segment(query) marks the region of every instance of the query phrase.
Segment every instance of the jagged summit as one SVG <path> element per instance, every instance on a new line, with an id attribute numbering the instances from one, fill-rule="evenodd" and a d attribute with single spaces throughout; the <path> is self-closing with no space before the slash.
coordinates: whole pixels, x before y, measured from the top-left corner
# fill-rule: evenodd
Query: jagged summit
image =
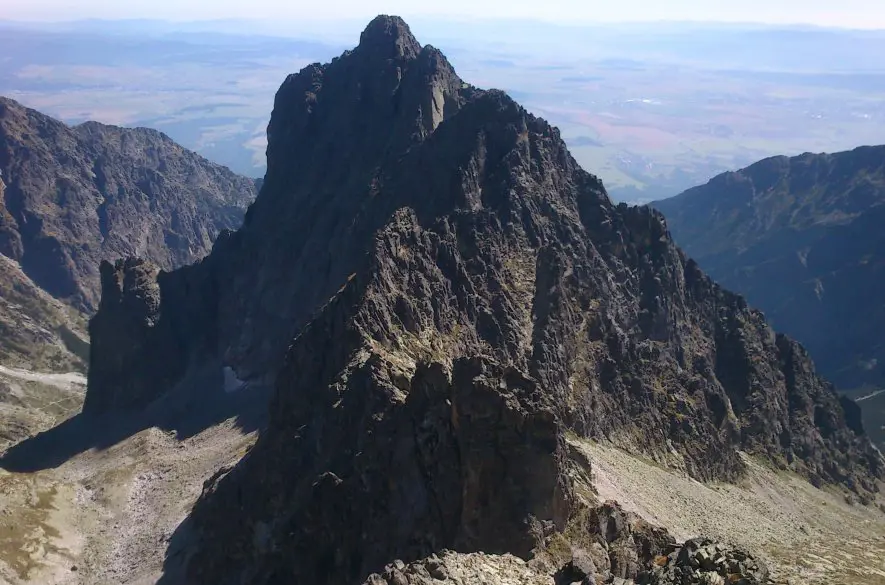
<path id="1" fill-rule="evenodd" d="M 261 195 L 249 209 L 243 229 L 219 243 L 217 253 L 195 269 L 200 281 L 231 282 L 230 286 L 206 292 L 214 301 L 208 306 L 225 314 L 214 339 L 189 339 L 193 349 L 206 342 L 244 377 L 257 376 L 273 380 L 292 337 L 320 305 L 331 297 L 346 277 L 354 272 L 356 259 L 364 255 L 374 232 L 397 203 L 379 195 L 386 167 L 429 138 L 440 125 L 481 92 L 464 85 L 440 51 L 428 47 L 410 61 L 378 60 L 373 52 L 350 51 L 326 65 L 312 65 L 287 78 L 277 93 L 268 129 L 267 170 Z M 98 360 L 95 378 L 113 380 L 122 375 L 120 362 Z M 187 353 L 177 358 L 162 361 L 153 371 L 167 380 L 166 370 L 180 371 L 187 360 Z M 383 31 L 406 26 L 399 19 L 377 21 Z M 127 400 L 98 400 L 89 404 L 132 404 Z M 191 322 L 195 332 L 207 328 L 207 323 Z M 168 308 L 164 312 L 173 322 L 175 309 Z M 101 364 L 118 364 L 108 373 Z M 304 271 L 313 275 L 308 281 L 299 276 Z M 166 388 L 155 384 L 156 393 Z M 194 315 L 206 315 L 201 308 Z"/>
<path id="2" fill-rule="evenodd" d="M 80 123 L 73 127 L 80 135 L 107 139 L 113 136 L 117 141 L 125 140 L 127 135 L 139 135 L 159 142 L 168 147 L 184 151 L 185 149 L 179 145 L 167 134 L 159 130 L 142 126 L 125 128 L 92 120 L 88 120 Z"/>
<path id="3" fill-rule="evenodd" d="M 422 46 L 413 35 L 407 23 L 401 18 L 397 16 L 379 15 L 369 23 L 361 35 L 357 51 L 368 51 L 388 59 L 413 59 L 421 52 Z"/>
<path id="4" fill-rule="evenodd" d="M 502 93 L 465 86 L 439 51 L 423 48 L 413 59 L 382 62 L 360 49 L 288 77 L 277 94 L 268 133 L 268 169 L 264 186 L 242 229 L 222 239 L 203 263 L 151 279 L 138 266 L 122 263 L 108 271 L 110 307 L 133 315 L 119 316 L 134 344 L 113 343 L 115 318 L 96 317 L 88 405 L 138 408 L 167 390 L 201 359 L 230 369 L 239 381 L 272 380 L 277 385 L 268 425 L 254 449 L 234 469 L 211 478 L 192 515 L 194 550 L 187 551 L 189 577 L 197 583 L 358 583 L 395 559 L 418 560 L 446 548 L 530 557 L 559 538 L 598 538 L 600 527 L 613 526 L 605 545 L 627 531 L 624 520 L 602 520 L 576 486 L 581 472 L 566 442 L 566 435 L 611 441 L 701 479 L 736 480 L 745 472 L 742 450 L 815 480 L 871 493 L 884 472 L 881 456 L 848 424 L 843 406 L 798 344 L 770 330 L 762 315 L 710 280 L 674 246 L 659 212 L 611 203 L 600 180 L 578 166 L 556 130 Z M 632 541 L 631 560 L 611 558 L 609 575 L 633 579 L 662 543 L 658 533 Z M 370 26 L 404 39 L 401 21 L 383 19 Z M 139 368 L 129 366 L 136 345 Z"/>

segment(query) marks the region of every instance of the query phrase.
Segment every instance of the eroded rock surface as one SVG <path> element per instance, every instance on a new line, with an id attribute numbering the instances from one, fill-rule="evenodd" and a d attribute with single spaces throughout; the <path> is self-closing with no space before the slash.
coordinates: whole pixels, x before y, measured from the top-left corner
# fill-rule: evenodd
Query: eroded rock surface
<path id="1" fill-rule="evenodd" d="M 566 448 L 565 433 L 602 439 L 660 459 L 673 460 L 698 479 L 735 480 L 745 472 L 741 449 L 819 481 L 838 483 L 858 492 L 875 491 L 884 471 L 881 457 L 846 417 L 846 409 L 797 344 L 771 330 L 760 313 L 714 283 L 672 243 L 660 213 L 611 203 L 600 180 L 579 168 L 555 129 L 527 112 L 501 91 L 481 91 L 461 82 L 438 49 L 420 45 L 399 18 L 379 16 L 364 32 L 358 47 L 326 65 L 312 65 L 287 79 L 277 94 L 268 134 L 268 174 L 242 229 L 222 237 L 203 263 L 158 277 L 157 319 L 131 319 L 130 339 L 144 340 L 142 369 L 173 379 L 203 354 L 219 359 L 239 380 L 276 380 L 270 423 L 253 450 L 233 469 L 210 479 L 190 518 L 197 537 L 189 552 L 188 577 L 198 583 L 359 583 L 399 558 L 405 565 L 446 549 L 557 562 L 538 573 L 550 577 L 584 549 L 595 567 L 618 579 L 632 579 L 673 542 L 662 530 L 628 520 L 621 511 L 591 508 L 575 486 L 576 467 Z M 93 368 L 105 363 L 131 398 L 95 399 L 98 410 L 164 393 L 170 384 L 143 385 L 142 373 L 118 366 L 130 355 L 97 338 L 113 333 L 95 328 Z"/>
<path id="2" fill-rule="evenodd" d="M 461 554 L 450 551 L 445 551 L 440 554 L 407 565 L 400 560 L 387 566 L 383 572 L 370 575 L 363 585 L 475 585 L 479 584 L 514 585 L 554 585 L 553 577 L 538 572 L 529 567 L 525 561 L 511 555 L 487 555 L 483 553 Z"/>
<path id="3" fill-rule="evenodd" d="M 129 129 L 88 122 L 73 127 L 0 96 L 0 173 L 6 189 L 0 201 L 0 253 L 19 263 L 30 279 L 51 295 L 89 314 L 97 308 L 100 290 L 98 268 L 100 261 L 130 256 L 146 257 L 166 270 L 188 264 L 206 255 L 219 231 L 239 227 L 246 208 L 256 195 L 255 182 L 210 162 L 176 144 L 164 134 L 144 128 Z"/>
<path id="4" fill-rule="evenodd" d="M 677 243 L 722 285 L 746 296 L 751 304 L 763 310 L 775 328 L 797 339 L 807 348 L 822 374 L 857 399 L 885 387 L 885 308 L 877 291 L 885 290 L 885 232 L 881 229 L 885 216 L 885 146 L 867 146 L 844 152 L 769 158 L 735 172 L 726 173 L 670 199 L 652 204 L 665 213 Z M 864 413 L 872 439 L 885 447 L 885 414 L 881 405 L 868 402 Z"/>

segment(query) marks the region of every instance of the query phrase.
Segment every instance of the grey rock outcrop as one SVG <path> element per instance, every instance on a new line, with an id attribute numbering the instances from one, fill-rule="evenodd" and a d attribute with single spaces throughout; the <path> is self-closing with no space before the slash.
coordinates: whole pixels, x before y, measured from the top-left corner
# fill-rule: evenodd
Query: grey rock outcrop
<path id="1" fill-rule="evenodd" d="M 552 574 L 557 585 L 579 583 L 583 585 L 612 583 L 618 580 L 634 580 L 646 575 L 654 560 L 666 556 L 677 548 L 676 540 L 664 529 L 650 524 L 635 514 L 625 511 L 617 502 L 609 501 L 597 506 L 575 505 L 566 532 L 547 535 L 532 563 Z M 563 562 L 563 551 L 568 551 L 567 560 Z M 550 563 L 559 568 L 555 571 L 550 571 Z"/>
<path id="2" fill-rule="evenodd" d="M 588 511 L 575 493 L 564 433 L 600 438 L 652 455 L 676 453 L 697 479 L 738 479 L 744 471 L 738 450 L 746 450 L 808 476 L 871 492 L 884 471 L 881 456 L 847 422 L 842 404 L 796 344 L 770 330 L 762 315 L 712 281 L 672 243 L 660 213 L 611 203 L 600 180 L 579 168 L 554 127 L 531 115 L 501 91 L 480 91 L 462 82 L 439 51 L 419 44 L 399 18 L 379 17 L 364 31 L 359 46 L 326 65 L 312 65 L 286 80 L 277 94 L 268 133 L 268 171 L 260 195 L 239 231 L 221 237 L 208 258 L 194 266 L 159 276 L 159 321 L 133 320 L 133 340 L 157 336 L 142 353 L 146 371 L 182 372 L 201 355 L 213 355 L 245 382 L 259 376 L 277 383 L 268 426 L 251 452 L 234 468 L 209 480 L 191 518 L 196 539 L 189 553 L 188 577 L 198 583 L 359 583 L 397 559 L 410 564 L 444 549 L 529 558 L 563 538 L 568 547 L 583 547 L 597 569 L 626 580 L 672 541 L 666 534 L 625 521 L 620 511 Z M 113 344 L 94 343 L 94 365 L 122 363 Z M 121 388 L 142 388 L 138 373 L 117 368 Z M 173 357 L 158 348 L 177 347 Z"/>
<path id="3" fill-rule="evenodd" d="M 764 561 L 743 550 L 731 548 L 707 538 L 700 537 L 687 541 L 677 550 L 664 557 L 657 558 L 654 568 L 651 572 L 640 577 L 637 582 L 641 585 L 762 585 L 769 583 L 769 571 Z"/>
<path id="4" fill-rule="evenodd" d="M 370 575 L 363 585 L 464 585 L 476 583 L 495 583 L 530 585 L 764 585 L 771 583 L 765 562 L 746 551 L 727 546 L 711 539 L 699 537 L 678 545 L 664 530 L 652 528 L 634 516 L 626 513 L 615 503 L 607 503 L 602 507 L 589 511 L 595 521 L 602 521 L 601 526 L 592 526 L 586 536 L 591 536 L 590 550 L 576 547 L 572 549 L 572 559 L 553 574 L 538 560 L 527 561 L 512 555 L 490 555 L 482 552 L 466 554 L 445 550 L 409 564 L 398 559 L 386 565 L 382 571 Z M 627 565 L 620 562 L 627 557 L 631 559 Z"/>
<path id="5" fill-rule="evenodd" d="M 511 555 L 489 555 L 482 553 L 463 554 L 452 551 L 442 551 L 440 555 L 435 554 L 425 559 L 408 564 L 398 561 L 386 566 L 383 572 L 370 575 L 363 585 L 475 585 L 479 583 L 490 583 L 520 585 L 554 585 L 554 580 L 548 575 L 534 570 L 523 560 Z"/>

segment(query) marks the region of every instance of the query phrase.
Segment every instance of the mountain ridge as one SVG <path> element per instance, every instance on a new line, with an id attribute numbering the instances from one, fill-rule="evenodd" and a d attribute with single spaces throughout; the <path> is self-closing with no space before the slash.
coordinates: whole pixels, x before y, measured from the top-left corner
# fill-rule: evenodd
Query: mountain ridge
<path id="1" fill-rule="evenodd" d="M 776 326 L 795 337 L 808 348 L 822 372 L 844 391 L 851 391 L 856 398 L 871 392 L 868 388 L 885 388 L 885 347 L 881 335 L 885 317 L 874 291 L 885 288 L 884 241 L 880 227 L 885 218 L 885 146 L 865 146 L 847 152 L 769 158 L 737 172 L 724 174 L 675 198 L 652 204 L 664 212 L 676 240 L 718 281 L 746 295 L 750 302 L 761 308 Z M 868 420 L 872 432 L 882 441 L 881 427 L 885 421 L 879 412 Z"/>
<path id="2" fill-rule="evenodd" d="M 861 146 L 849 151 L 834 153 L 804 153 L 795 157 L 775 156 L 761 160 L 743 169 L 717 175 L 706 185 L 695 187 L 677 196 L 651 203 L 656 207 L 673 211 L 678 202 L 682 208 L 690 202 L 696 206 L 706 206 L 708 212 L 732 213 L 727 217 L 741 232 L 729 235 L 737 236 L 731 246 L 752 246 L 773 227 L 789 227 L 797 230 L 808 229 L 818 225 L 836 225 L 848 223 L 868 208 L 881 202 L 880 190 L 885 178 L 882 161 L 885 156 L 885 146 Z M 713 242 L 714 237 L 698 226 L 696 231 L 686 233 L 683 237 L 692 247 L 703 248 L 707 256 L 721 251 L 714 244 L 724 245 L 726 242 Z M 704 195 L 711 189 L 723 189 L 733 187 L 728 200 L 705 199 Z M 754 218 L 748 216 L 760 207 L 764 214 Z M 792 190 L 784 194 L 784 188 Z"/>
<path id="3" fill-rule="evenodd" d="M 0 253 L 21 264 L 24 271 L 41 288 L 78 309 L 91 313 L 97 306 L 99 287 L 97 268 L 100 260 L 135 255 L 148 256 L 168 270 L 192 262 L 206 254 L 219 231 L 238 227 L 247 206 L 255 196 L 255 183 L 182 148 L 161 132 L 144 128 L 122 128 L 90 121 L 71 127 L 7 98 L 0 98 L 0 167 L 6 187 L 0 211 Z"/>
<path id="4" fill-rule="evenodd" d="M 242 380 L 259 379 L 277 384 L 267 428 L 243 460 L 211 477 L 179 536 L 190 539 L 167 557 L 168 575 L 183 557 L 187 576 L 196 583 L 360 582 L 399 558 L 408 564 L 447 549 L 538 559 L 546 555 L 557 569 L 580 564 L 588 578 L 630 578 L 647 575 L 655 556 L 671 554 L 672 537 L 583 492 L 579 480 L 593 465 L 570 449 L 566 435 L 609 441 L 705 480 L 738 480 L 746 471 L 742 450 L 815 481 L 866 494 L 877 493 L 885 466 L 831 386 L 817 376 L 803 347 L 771 330 L 760 313 L 712 281 L 672 243 L 660 212 L 611 203 L 600 180 L 577 166 L 556 129 L 527 112 L 503 92 L 478 90 L 460 80 L 439 50 L 418 44 L 401 18 L 381 16 L 368 25 L 357 48 L 325 65 L 313 64 L 286 79 L 278 92 L 268 130 L 268 169 L 263 188 L 240 230 L 222 236 L 202 262 L 167 274 L 134 259 L 102 265 L 103 301 L 89 328 L 94 345 L 85 408 L 91 415 L 143 408 L 171 390 L 200 356 L 218 358 Z M 578 556 L 582 546 L 602 552 L 591 564 L 563 558 L 562 547 Z"/>
<path id="5" fill-rule="evenodd" d="M 254 183 L 187 151 L 160 132 L 144 128 L 127 129 L 91 121 L 72 127 L 8 98 L 0 97 L 0 366 L 29 371 L 31 377 L 0 376 L 0 406 L 7 420 L 0 427 L 5 447 L 80 411 L 84 394 L 78 383 L 69 388 L 40 382 L 52 379 L 52 374 L 85 373 L 89 362 L 87 318 L 97 307 L 99 288 L 98 261 L 136 254 L 147 256 L 168 270 L 204 256 L 219 230 L 238 227 L 256 191 Z"/>

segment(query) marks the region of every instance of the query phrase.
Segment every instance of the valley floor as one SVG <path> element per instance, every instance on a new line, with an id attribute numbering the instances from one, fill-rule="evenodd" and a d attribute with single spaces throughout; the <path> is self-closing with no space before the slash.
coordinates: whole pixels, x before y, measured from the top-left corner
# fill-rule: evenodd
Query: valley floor
<path id="1" fill-rule="evenodd" d="M 144 585 L 156 583 L 167 567 L 173 566 L 183 543 L 175 541 L 187 531 L 176 530 L 186 517 L 205 480 L 221 468 L 238 460 L 256 439 L 256 431 L 245 432 L 233 416 L 180 441 L 174 433 L 148 427 L 105 449 L 87 449 L 56 466 L 25 474 L 0 470 L 0 581 L 14 585 Z M 668 527 L 678 540 L 704 534 L 757 551 L 770 561 L 778 584 L 879 585 L 885 583 L 885 514 L 874 506 L 848 505 L 840 495 L 817 489 L 791 474 L 776 472 L 748 458 L 750 474 L 741 485 L 704 484 L 614 447 L 570 437 L 569 443 L 592 461 L 592 487 L 601 499 L 613 499 L 654 523 Z M 166 574 L 163 583 L 181 583 L 174 575 Z"/>
<path id="2" fill-rule="evenodd" d="M 0 585 L 131 585 L 154 584 L 164 573 L 168 582 L 179 583 L 167 570 L 180 564 L 176 555 L 188 531 L 181 526 L 202 489 L 203 482 L 222 467 L 236 462 L 252 445 L 265 418 L 270 389 L 260 384 L 238 392 L 223 392 L 223 369 L 218 364 L 193 373 L 182 382 L 182 386 L 140 413 L 97 416 L 80 414 L 85 386 L 72 375 L 50 375 L 5 369 L 1 371 L 10 390 L 0 404 L 0 416 L 12 408 L 42 415 L 40 420 L 29 420 L 31 431 L 45 431 L 6 449 L 0 443 Z M 58 413 L 42 402 L 21 401 L 37 396 L 68 401 Z M 9 418 L 0 419 L 0 431 L 7 427 Z"/>
<path id="3" fill-rule="evenodd" d="M 0 376 L 3 376 L 24 381 L 37 382 L 65 389 L 75 385 L 85 386 L 86 382 L 86 377 L 82 374 L 74 372 L 62 374 L 48 373 L 38 373 L 25 370 L 5 367 L 0 364 Z"/>
<path id="4" fill-rule="evenodd" d="M 86 386 L 86 379 L 82 374 L 74 372 L 61 374 L 53 373 L 41 373 L 20 369 L 0 366 L 0 453 L 5 448 L 37 432 L 48 429 L 70 417 L 81 409 Z"/>
<path id="5" fill-rule="evenodd" d="M 173 434 L 151 427 L 104 451 L 92 450 L 81 454 L 55 468 L 31 473 L 0 472 L 0 580 L 15 585 L 25 584 L 58 585 L 66 584 L 129 585 L 154 583 L 160 578 L 171 535 L 185 518 L 201 490 L 203 481 L 224 465 L 242 456 L 254 440 L 255 433 L 243 433 L 231 419 L 183 441 L 178 441 Z"/>
<path id="6" fill-rule="evenodd" d="M 739 485 L 720 483 L 702 483 L 643 458 L 634 456 L 614 447 L 570 438 L 572 446 L 581 450 L 592 461 L 592 484 L 601 500 L 617 500 L 624 508 L 668 529 L 679 541 L 702 535 L 757 552 L 769 562 L 776 583 L 787 585 L 885 585 L 885 513 L 875 506 L 849 505 L 840 494 L 817 489 L 802 479 L 789 473 L 776 471 L 746 456 L 749 474 Z"/>

